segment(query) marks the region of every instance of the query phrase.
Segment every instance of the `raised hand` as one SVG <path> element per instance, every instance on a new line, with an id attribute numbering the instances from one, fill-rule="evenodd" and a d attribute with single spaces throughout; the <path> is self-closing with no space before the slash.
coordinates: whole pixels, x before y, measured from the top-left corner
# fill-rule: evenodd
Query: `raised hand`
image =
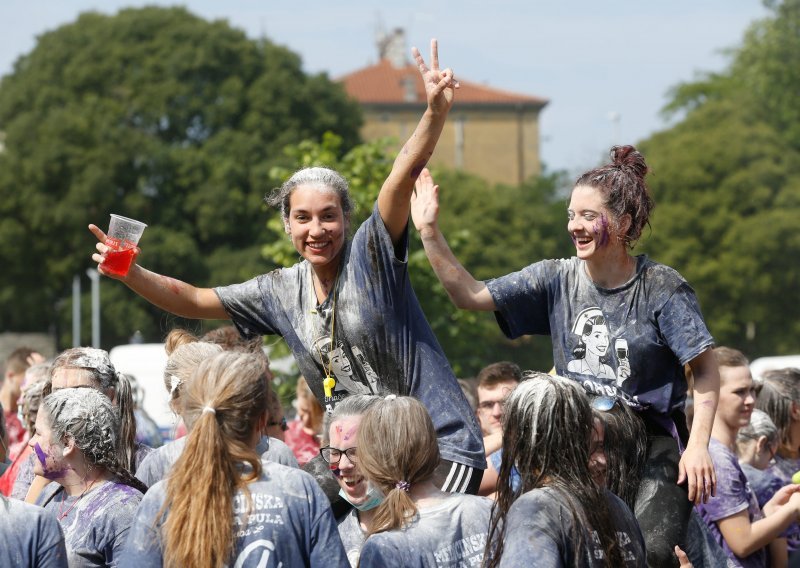
<path id="1" fill-rule="evenodd" d="M 412 220 L 416 229 L 420 232 L 428 229 L 435 228 L 438 219 L 439 205 L 438 194 L 439 186 L 434 184 L 434 181 L 428 169 L 424 168 L 417 179 L 415 185 L 415 189 L 411 199 L 411 212 Z"/>
<path id="2" fill-rule="evenodd" d="M 433 112 L 440 113 L 448 112 L 453 102 L 455 89 L 459 88 L 459 84 L 454 78 L 452 69 L 447 68 L 443 70 L 439 70 L 438 47 L 437 39 L 431 39 L 431 67 L 427 66 L 419 51 L 416 47 L 412 47 L 412 53 L 421 74 L 425 88 L 428 105 Z"/>
<path id="3" fill-rule="evenodd" d="M 97 252 L 92 255 L 92 260 L 98 263 L 97 270 L 103 275 L 114 279 L 125 280 L 126 276 L 120 276 L 103 270 L 102 264 L 105 259 L 107 252 L 111 249 L 105 244 L 107 236 L 103 230 L 91 223 L 88 227 L 98 241 L 96 248 Z M 135 254 L 133 260 L 134 265 L 140 252 L 139 247 L 135 247 Z"/>

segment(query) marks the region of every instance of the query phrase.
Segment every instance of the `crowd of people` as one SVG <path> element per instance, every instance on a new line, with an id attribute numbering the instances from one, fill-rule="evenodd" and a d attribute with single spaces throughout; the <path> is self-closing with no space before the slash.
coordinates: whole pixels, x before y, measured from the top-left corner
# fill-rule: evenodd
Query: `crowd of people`
<path id="1" fill-rule="evenodd" d="M 234 324 L 200 337 L 175 329 L 167 336 L 163 399 L 181 421 L 174 440 L 162 445 L 137 404 L 133 380 L 115 369 L 105 350 L 70 348 L 48 363 L 30 349 L 18 349 L 7 360 L 0 401 L 5 408 L 0 435 L 0 539 L 0 566 L 382 566 L 632 566 L 786 566 L 800 560 L 800 487 L 790 479 L 800 468 L 800 370 L 771 371 L 756 385 L 743 353 L 714 344 L 692 287 L 673 269 L 631 252 L 655 207 L 644 179 L 648 170 L 643 156 L 631 146 L 613 147 L 610 162 L 578 177 L 567 206 L 567 230 L 577 253 L 570 259 L 543 260 L 499 278 L 479 282 L 456 260 L 438 226 L 439 189 L 427 167 L 459 86 L 450 69 L 440 69 L 435 40 L 428 65 L 414 49 L 429 104 L 414 132 L 398 154 L 369 218 L 349 236 L 352 205 L 347 180 L 333 170 L 317 166 L 297 171 L 267 199 L 278 208 L 301 261 L 240 284 L 205 289 L 146 270 L 138 261 L 125 276 L 105 272 L 106 234 L 93 224 L 98 270 L 166 311 L 194 319 L 229 319 Z M 552 342 L 552 371 L 523 371 L 512 362 L 492 362 L 473 380 L 457 379 L 416 298 L 407 269 L 410 218 L 432 267 L 457 309 L 493 311 L 506 336 L 547 335 Z M 286 422 L 263 348 L 263 335 L 280 335 L 291 349 L 302 375 L 297 386 L 296 419 Z"/>

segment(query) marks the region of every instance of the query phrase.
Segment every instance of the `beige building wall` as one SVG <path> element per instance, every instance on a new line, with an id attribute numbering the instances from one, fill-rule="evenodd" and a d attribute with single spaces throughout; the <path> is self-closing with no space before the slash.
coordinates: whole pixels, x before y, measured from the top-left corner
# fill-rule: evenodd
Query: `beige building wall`
<path id="1" fill-rule="evenodd" d="M 442 133 L 431 164 L 450 168 L 461 169 L 484 178 L 491 182 L 518 185 L 528 178 L 541 174 L 538 114 L 538 109 L 524 110 L 462 110 L 451 113 Z M 398 141 L 398 147 L 408 139 L 419 120 L 423 110 L 379 111 L 364 109 L 364 123 L 361 133 L 364 140 L 373 140 L 384 137 L 392 137 Z"/>

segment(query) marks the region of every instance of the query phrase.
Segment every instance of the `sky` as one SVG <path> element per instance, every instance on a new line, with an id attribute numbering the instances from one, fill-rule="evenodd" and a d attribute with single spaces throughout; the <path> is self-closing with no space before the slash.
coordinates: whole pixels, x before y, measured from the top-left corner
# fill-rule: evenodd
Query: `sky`
<path id="1" fill-rule="evenodd" d="M 307 73 L 327 72 L 334 79 L 377 61 L 376 32 L 404 27 L 410 47 L 416 44 L 425 55 L 431 37 L 439 39 L 440 62 L 465 79 L 501 89 L 550 99 L 541 116 L 541 152 L 547 169 L 578 173 L 603 161 L 613 143 L 634 143 L 670 126 L 660 114 L 672 86 L 697 78 L 699 73 L 724 70 L 730 60 L 725 50 L 738 46 L 750 22 L 769 15 L 759 0 L 564 0 L 558 2 L 535 0 L 496 0 L 492 2 L 468 0 L 410 0 L 388 3 L 360 0 L 281 2 L 270 0 L 191 0 L 181 3 L 194 13 L 209 20 L 223 19 L 255 38 L 263 36 L 300 54 Z M 75 20 L 79 13 L 91 10 L 112 14 L 121 8 L 146 5 L 175 5 L 175 2 L 122 0 L 0 0 L 0 75 L 11 73 L 15 59 L 33 49 L 38 35 Z"/>

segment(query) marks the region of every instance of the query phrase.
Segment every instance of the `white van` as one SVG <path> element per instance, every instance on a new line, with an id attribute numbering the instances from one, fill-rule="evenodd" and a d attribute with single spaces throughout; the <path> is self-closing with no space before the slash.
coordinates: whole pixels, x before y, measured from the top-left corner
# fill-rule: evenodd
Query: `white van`
<path id="1" fill-rule="evenodd" d="M 786 356 L 774 356 L 757 358 L 749 364 L 752 374 L 755 379 L 759 378 L 767 371 L 788 368 L 796 368 L 800 369 L 800 355 L 788 355 Z"/>
<path id="2" fill-rule="evenodd" d="M 109 353 L 111 361 L 117 371 L 123 373 L 133 375 L 136 379 L 143 398 L 142 407 L 155 422 L 163 434 L 170 438 L 178 419 L 170 409 L 168 404 L 169 396 L 163 380 L 163 375 L 167 360 L 163 342 L 150 344 L 134 344 L 120 345 L 112 348 Z M 288 356 L 276 359 L 270 359 L 270 369 L 274 372 L 285 376 L 297 375 L 297 369 L 293 356 Z M 265 346 L 265 352 L 269 352 Z"/>

